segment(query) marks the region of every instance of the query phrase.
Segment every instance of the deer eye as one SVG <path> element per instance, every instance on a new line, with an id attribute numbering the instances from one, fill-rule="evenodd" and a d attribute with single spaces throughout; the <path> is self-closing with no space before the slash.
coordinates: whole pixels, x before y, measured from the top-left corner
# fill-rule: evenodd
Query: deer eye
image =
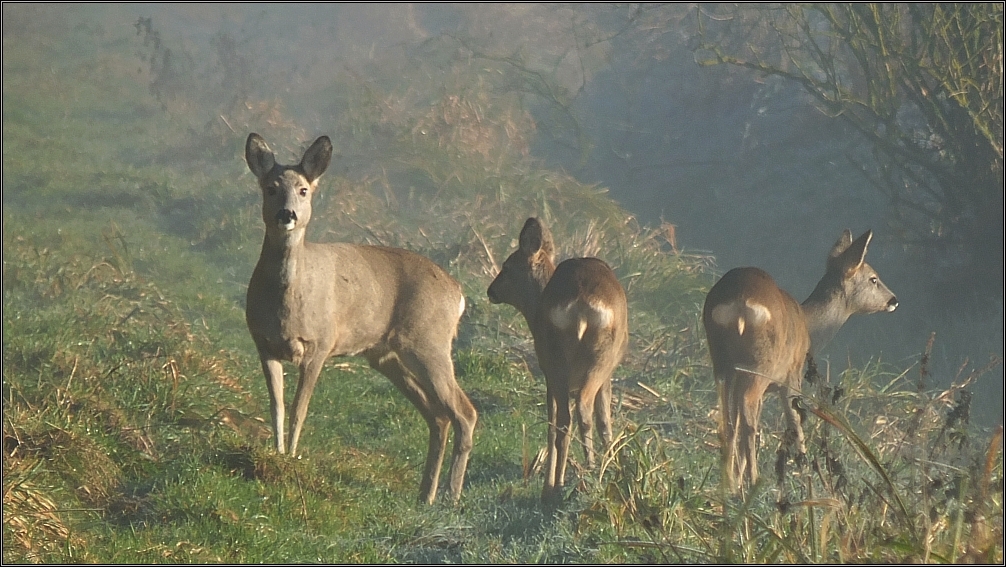
<path id="1" fill-rule="evenodd" d="M 877 285 L 879 281 L 877 277 L 875 276 L 871 276 L 869 280 L 871 284 L 876 285 Z"/>
<path id="2" fill-rule="evenodd" d="M 308 194 L 308 190 L 306 187 L 302 187 L 299 192 L 300 196 L 305 196 Z"/>

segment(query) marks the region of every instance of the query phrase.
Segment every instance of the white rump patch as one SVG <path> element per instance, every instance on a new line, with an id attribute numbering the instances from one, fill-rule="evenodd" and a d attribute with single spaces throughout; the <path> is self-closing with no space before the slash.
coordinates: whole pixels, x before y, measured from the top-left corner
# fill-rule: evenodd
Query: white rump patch
<path id="1" fill-rule="evenodd" d="M 597 299 L 593 299 L 589 303 L 591 310 L 591 324 L 600 328 L 606 328 L 612 325 L 614 316 L 613 310 L 603 302 Z"/>
<path id="2" fill-rule="evenodd" d="M 712 318 L 715 323 L 722 327 L 733 327 L 739 318 L 740 313 L 736 302 L 730 302 L 717 305 L 712 309 Z M 741 334 L 743 334 L 743 324 L 738 325 L 741 327 Z"/>
<path id="3" fill-rule="evenodd" d="M 574 323 L 574 319 L 575 315 L 572 312 L 576 302 L 575 301 L 563 306 L 558 306 L 553 308 L 549 313 L 549 317 L 553 325 L 561 329 L 569 329 Z"/>
<path id="4" fill-rule="evenodd" d="M 748 325 L 761 326 L 772 319 L 770 310 L 765 306 L 750 299 L 746 299 L 743 305 L 735 301 L 718 305 L 712 309 L 712 319 L 717 325 L 728 328 L 736 327 L 738 335 L 743 335 Z"/>
<path id="5" fill-rule="evenodd" d="M 747 308 L 747 316 L 751 324 L 758 326 L 760 326 L 771 320 L 772 316 L 770 310 L 765 306 L 750 299 L 744 301 Z"/>
<path id="6" fill-rule="evenodd" d="M 557 328 L 565 330 L 576 329 L 577 339 L 581 340 L 589 327 L 606 328 L 612 325 L 614 314 L 612 309 L 599 299 L 592 299 L 585 303 L 575 300 L 563 306 L 556 306 L 549 313 L 549 319 Z"/>
<path id="7" fill-rule="evenodd" d="M 466 304 L 465 299 L 463 293 L 462 295 L 459 304 L 459 318 L 464 312 Z"/>

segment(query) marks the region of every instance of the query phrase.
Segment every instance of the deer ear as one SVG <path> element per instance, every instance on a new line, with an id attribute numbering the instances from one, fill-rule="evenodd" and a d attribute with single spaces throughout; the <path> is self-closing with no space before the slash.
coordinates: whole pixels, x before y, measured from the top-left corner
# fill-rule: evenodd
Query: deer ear
<path id="1" fill-rule="evenodd" d="M 839 254 L 829 259 L 829 268 L 833 267 L 841 271 L 846 276 L 850 275 L 861 267 L 864 262 L 868 246 L 872 238 L 872 230 L 869 230 L 855 240 L 845 245 Z M 847 229 L 843 235 L 843 239 L 847 239 L 851 240 L 851 234 Z M 842 240 L 841 238 L 832 252 L 834 254 Z"/>
<path id="2" fill-rule="evenodd" d="M 256 133 L 250 133 L 246 142 L 245 155 L 246 161 L 250 169 L 255 176 L 260 179 L 270 172 L 275 165 L 274 154 L 262 137 Z"/>
<path id="3" fill-rule="evenodd" d="M 526 221 L 519 238 L 519 248 L 529 256 L 541 253 L 545 254 L 550 260 L 553 256 L 554 248 L 552 237 L 549 230 L 535 217 L 531 217 Z"/>
<path id="4" fill-rule="evenodd" d="M 527 219 L 521 231 L 519 238 L 519 248 L 529 256 L 536 254 L 542 248 L 544 227 L 537 218 L 532 217 Z"/>
<path id="5" fill-rule="evenodd" d="M 326 136 L 321 136 L 309 147 L 302 158 L 300 166 L 309 182 L 313 182 L 322 175 L 329 165 L 333 149 L 330 139 Z"/>
<path id="6" fill-rule="evenodd" d="M 852 242 L 852 237 L 850 229 L 844 229 L 842 234 L 833 246 L 833 247 L 829 254 L 829 258 L 836 258 L 842 254 L 850 245 Z"/>

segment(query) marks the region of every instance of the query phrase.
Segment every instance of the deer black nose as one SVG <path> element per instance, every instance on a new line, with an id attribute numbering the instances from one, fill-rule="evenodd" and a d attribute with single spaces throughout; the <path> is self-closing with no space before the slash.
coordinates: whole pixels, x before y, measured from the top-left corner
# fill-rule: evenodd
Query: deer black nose
<path id="1" fill-rule="evenodd" d="M 276 213 L 276 220 L 278 224 L 283 225 L 287 225 L 297 220 L 297 216 L 295 212 L 289 209 L 282 209 Z"/>
<path id="2" fill-rule="evenodd" d="M 887 306 L 887 310 L 888 312 L 892 312 L 898 307 L 899 303 L 896 297 L 892 297 L 888 302 Z"/>

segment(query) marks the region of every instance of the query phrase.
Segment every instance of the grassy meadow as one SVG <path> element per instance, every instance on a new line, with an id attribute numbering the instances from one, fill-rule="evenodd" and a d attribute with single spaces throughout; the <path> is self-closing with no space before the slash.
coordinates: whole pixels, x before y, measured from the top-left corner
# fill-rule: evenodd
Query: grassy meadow
<path id="1" fill-rule="evenodd" d="M 762 421 L 762 481 L 741 499 L 721 491 L 714 386 L 699 316 L 704 295 L 719 273 L 713 257 L 678 251 L 671 226 L 641 226 L 600 188 L 547 168 L 530 152 L 537 122 L 510 66 L 463 55 L 448 39 L 431 38 L 414 50 L 399 50 L 371 70 L 345 63 L 321 74 L 325 54 L 293 70 L 254 51 L 241 34 L 172 35 L 132 6 L 71 7 L 3 5 L 3 562 L 551 562 L 1003 562 L 1003 470 L 1001 428 L 991 432 L 968 423 L 969 384 L 986 370 L 964 366 L 953 388 L 931 391 L 924 345 L 917 363 L 904 369 L 879 361 L 847 369 L 838 360 L 804 387 L 809 465 L 801 467 L 775 455 L 784 425 L 776 398 L 769 399 Z M 456 377 L 480 413 L 464 494 L 454 506 L 442 489 L 434 506 L 416 504 L 428 433 L 418 411 L 382 376 L 355 357 L 329 361 L 314 393 L 297 459 L 273 453 L 265 381 L 244 321 L 245 290 L 264 237 L 256 183 L 243 160 L 243 143 L 250 130 L 264 135 L 282 163 L 294 162 L 317 135 L 329 134 L 337 152 L 316 198 L 309 239 L 395 245 L 429 256 L 462 283 L 468 305 L 455 346 Z M 484 293 L 529 215 L 539 215 L 555 234 L 559 258 L 596 254 L 611 264 L 630 297 L 630 354 L 615 374 L 615 441 L 595 471 L 585 471 L 576 443 L 565 502 L 555 511 L 540 507 L 540 456 L 546 440 L 545 389 L 526 324 L 513 307 L 489 305 Z M 253 82 L 259 75 L 287 77 L 282 97 Z M 287 365 L 288 400 L 297 379 Z"/>

